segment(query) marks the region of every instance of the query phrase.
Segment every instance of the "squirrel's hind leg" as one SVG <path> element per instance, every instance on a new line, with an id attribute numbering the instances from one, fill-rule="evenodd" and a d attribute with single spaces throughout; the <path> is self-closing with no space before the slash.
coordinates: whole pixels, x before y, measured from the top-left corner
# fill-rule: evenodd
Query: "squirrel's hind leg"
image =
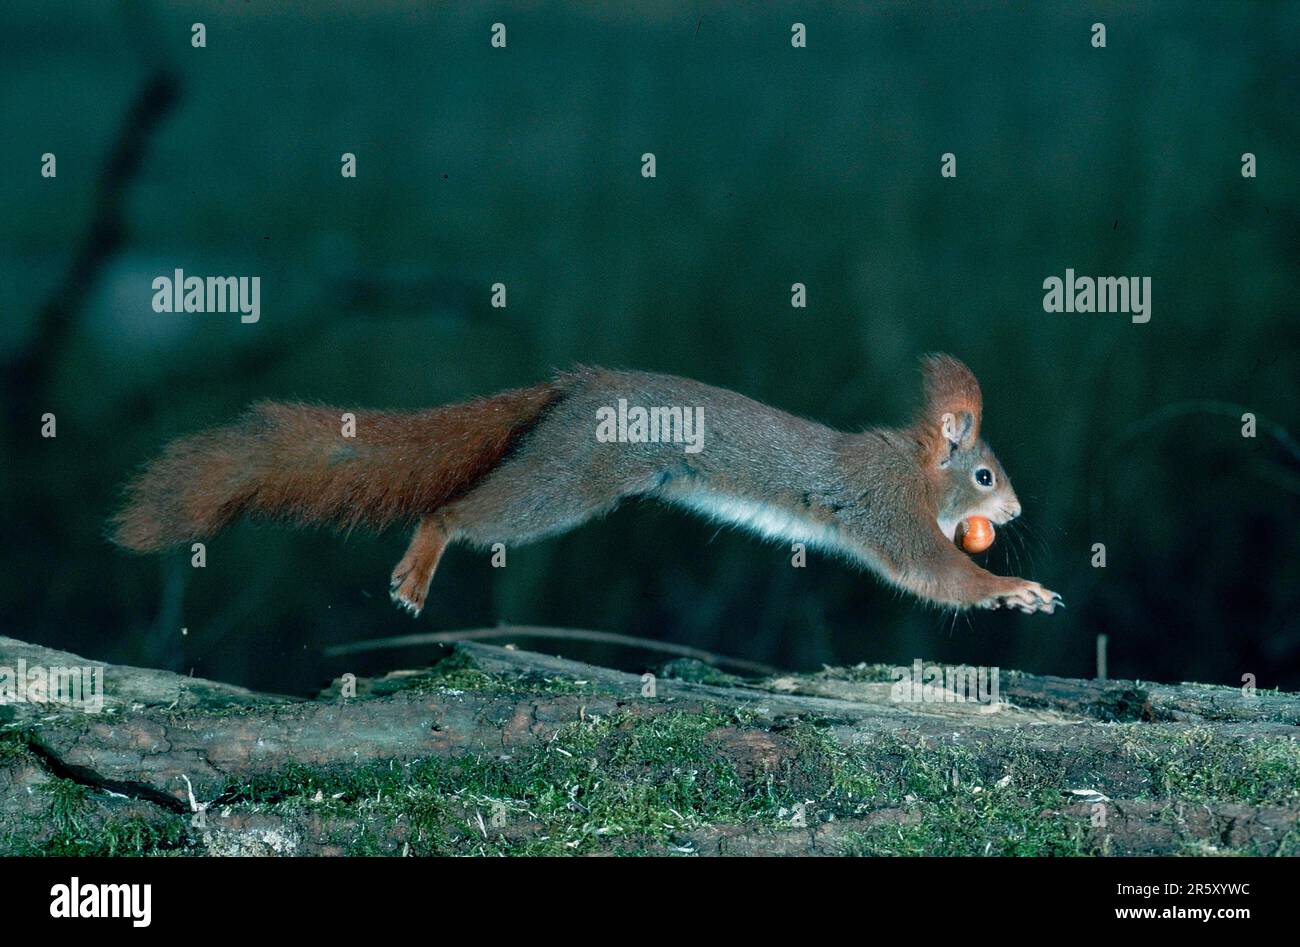
<path id="1" fill-rule="evenodd" d="M 424 606 L 432 579 L 442 554 L 448 543 L 448 534 L 434 516 L 426 516 L 420 520 L 404 555 L 393 571 L 390 583 L 390 599 L 415 617 L 419 615 Z"/>

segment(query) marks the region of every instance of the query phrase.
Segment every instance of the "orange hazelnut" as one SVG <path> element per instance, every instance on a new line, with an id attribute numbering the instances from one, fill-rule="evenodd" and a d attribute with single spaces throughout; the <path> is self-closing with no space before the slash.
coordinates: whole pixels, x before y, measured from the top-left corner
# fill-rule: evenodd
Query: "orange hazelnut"
<path id="1" fill-rule="evenodd" d="M 957 538 L 961 548 L 970 553 L 981 553 L 988 549 L 993 543 L 995 536 L 994 528 L 988 519 L 982 516 L 970 516 L 959 525 L 957 532 Z"/>

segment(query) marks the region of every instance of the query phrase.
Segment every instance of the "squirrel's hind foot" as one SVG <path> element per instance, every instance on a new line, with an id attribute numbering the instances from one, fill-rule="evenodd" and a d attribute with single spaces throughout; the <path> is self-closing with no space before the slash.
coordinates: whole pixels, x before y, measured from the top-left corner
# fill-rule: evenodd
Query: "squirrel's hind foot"
<path id="1" fill-rule="evenodd" d="M 424 606 L 428 584 L 422 589 L 415 587 L 409 576 L 400 579 L 394 578 L 390 585 L 390 600 L 413 617 L 418 617 Z"/>
<path id="2" fill-rule="evenodd" d="M 424 607 L 433 576 L 447 543 L 446 534 L 431 517 L 425 517 L 418 525 L 406 552 L 395 568 L 390 579 L 390 599 L 414 617 L 418 617 Z"/>

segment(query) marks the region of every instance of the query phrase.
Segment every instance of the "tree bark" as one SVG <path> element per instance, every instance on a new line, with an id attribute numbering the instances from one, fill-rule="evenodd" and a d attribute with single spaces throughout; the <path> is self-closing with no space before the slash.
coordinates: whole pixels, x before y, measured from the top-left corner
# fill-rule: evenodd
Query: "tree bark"
<path id="1" fill-rule="evenodd" d="M 1203 685 L 1076 680 L 1003 671 L 998 702 L 904 699 L 886 666 L 862 666 L 756 680 L 725 675 L 696 661 L 673 661 L 655 679 L 509 648 L 466 642 L 432 668 L 339 682 L 312 700 L 280 696 L 149 669 L 106 667 L 104 705 L 98 713 L 32 701 L 0 707 L 0 852 L 246 854 L 542 852 L 562 838 L 569 851 L 594 853 L 640 851 L 688 854 L 979 853 L 1057 851 L 1104 854 L 1228 851 L 1287 853 L 1297 848 L 1300 696 Z M 0 668 L 85 667 L 94 661 L 0 637 Z M 739 800 L 733 813 L 697 790 L 701 772 Z M 984 839 L 981 818 L 1012 826 Z"/>

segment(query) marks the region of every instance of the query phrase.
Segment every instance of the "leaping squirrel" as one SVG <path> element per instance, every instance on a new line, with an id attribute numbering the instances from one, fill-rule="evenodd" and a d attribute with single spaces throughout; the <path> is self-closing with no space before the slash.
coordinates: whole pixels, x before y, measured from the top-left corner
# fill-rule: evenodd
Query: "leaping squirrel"
<path id="1" fill-rule="evenodd" d="M 927 601 L 954 608 L 1014 608 L 1052 613 L 1062 598 L 1032 580 L 995 575 L 978 566 L 953 543 L 959 523 L 978 514 L 1001 526 L 1018 516 L 1022 508 L 999 462 L 979 434 L 983 397 L 973 372 L 949 355 L 922 358 L 923 402 L 910 426 L 843 433 L 785 413 L 730 391 L 672 376 L 582 367 L 530 388 L 412 413 L 356 412 L 354 437 L 344 436 L 343 411 L 295 403 L 259 402 L 235 422 L 174 441 L 128 485 L 126 506 L 111 520 L 111 538 L 126 549 L 147 553 L 210 536 L 244 513 L 278 517 L 295 523 L 382 526 L 404 521 L 415 525 L 410 545 L 391 575 L 391 598 L 416 616 L 421 612 L 439 559 L 448 545 L 461 540 L 482 548 L 525 543 L 566 532 L 634 497 L 652 498 L 771 537 L 837 554 Z M 701 416 L 705 429 L 694 453 L 672 442 L 611 442 L 596 430 L 621 399 L 625 406 L 680 406 Z"/>

